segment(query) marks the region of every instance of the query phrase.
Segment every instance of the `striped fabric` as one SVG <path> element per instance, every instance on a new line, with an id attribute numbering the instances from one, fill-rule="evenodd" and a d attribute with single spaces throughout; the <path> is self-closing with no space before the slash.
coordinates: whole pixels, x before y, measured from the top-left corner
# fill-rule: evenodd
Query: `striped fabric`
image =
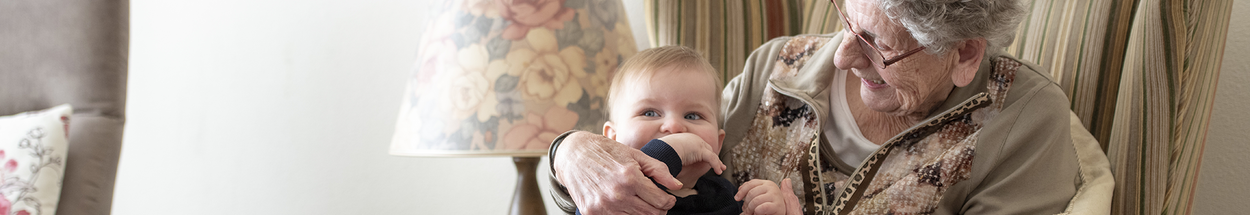
<path id="1" fill-rule="evenodd" d="M 836 12 L 827 0 L 702 0 L 645 0 L 644 5 L 648 39 L 653 47 L 672 45 L 684 45 L 703 52 L 716 69 L 723 72 L 722 80 L 727 82 L 742 71 L 746 59 L 753 50 L 774 37 L 813 33 L 825 33 L 839 30 L 841 26 Z"/>
<path id="2" fill-rule="evenodd" d="M 1231 10 L 1232 1 L 1159 0 L 1105 1 L 1023 0 L 1031 13 L 1021 24 L 1014 44 L 1006 50 L 1021 58 L 1051 69 L 1052 73 L 1072 101 L 1072 109 L 1102 144 L 1109 155 L 1116 181 L 1116 188 L 1112 206 L 1113 214 L 1188 214 L 1191 208 L 1203 148 Z"/>
<path id="3" fill-rule="evenodd" d="M 1128 22 L 1122 22 L 1131 18 L 1133 5 L 1119 1 L 1072 1 L 1050 0 L 1025 0 L 1020 2 L 1031 10 L 1029 15 L 1022 21 L 1013 44 L 1005 48 L 1008 52 L 1020 58 L 1051 69 L 1051 73 L 1071 100 L 1071 108 L 1082 120 L 1082 124 L 1092 132 L 1102 143 L 1106 143 L 1110 128 L 1110 124 L 1123 57 L 1124 48 L 1128 35 Z"/>
<path id="4" fill-rule="evenodd" d="M 1108 151 L 1117 186 L 1113 200 L 1113 214 L 1190 214 L 1208 125 L 1232 7 L 1232 1 L 1142 0 L 1137 7 L 1123 67 Z"/>

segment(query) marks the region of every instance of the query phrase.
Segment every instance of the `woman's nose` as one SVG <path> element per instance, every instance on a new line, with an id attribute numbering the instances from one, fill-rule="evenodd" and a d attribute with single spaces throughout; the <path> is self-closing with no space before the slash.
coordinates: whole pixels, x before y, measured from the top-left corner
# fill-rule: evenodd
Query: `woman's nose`
<path id="1" fill-rule="evenodd" d="M 870 61 L 863 52 L 862 48 L 858 44 L 858 39 L 854 34 L 848 33 L 844 33 L 843 39 L 838 46 L 838 49 L 834 59 L 835 66 L 843 70 L 849 70 L 853 68 L 865 68 L 870 65 Z"/>

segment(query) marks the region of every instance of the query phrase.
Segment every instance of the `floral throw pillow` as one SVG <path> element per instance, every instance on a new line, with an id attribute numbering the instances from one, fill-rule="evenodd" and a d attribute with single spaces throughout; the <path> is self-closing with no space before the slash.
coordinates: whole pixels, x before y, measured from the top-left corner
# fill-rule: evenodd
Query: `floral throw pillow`
<path id="1" fill-rule="evenodd" d="M 72 113 L 71 105 L 65 104 L 48 109 L 21 113 L 9 116 L 0 116 L 0 195 L 0 212 L 4 215 L 54 215 L 56 210 L 61 188 L 68 143 L 69 118 Z"/>

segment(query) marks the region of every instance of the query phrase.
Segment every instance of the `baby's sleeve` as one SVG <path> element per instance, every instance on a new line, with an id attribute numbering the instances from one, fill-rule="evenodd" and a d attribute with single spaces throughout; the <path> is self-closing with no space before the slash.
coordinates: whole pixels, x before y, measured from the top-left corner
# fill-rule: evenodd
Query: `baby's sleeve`
<path id="1" fill-rule="evenodd" d="M 643 153 L 664 163 L 665 163 L 668 168 L 671 175 L 675 176 L 682 171 L 682 161 L 676 151 L 667 143 L 658 139 L 653 139 L 640 149 Z"/>

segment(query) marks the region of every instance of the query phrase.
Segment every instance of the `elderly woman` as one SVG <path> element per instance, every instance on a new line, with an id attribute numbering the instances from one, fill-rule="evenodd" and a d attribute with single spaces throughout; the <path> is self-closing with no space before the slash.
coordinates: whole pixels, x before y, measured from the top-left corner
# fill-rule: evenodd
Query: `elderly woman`
<path id="1" fill-rule="evenodd" d="M 846 30 L 833 34 L 776 38 L 751 53 L 743 72 L 724 88 L 722 108 L 726 134 L 720 158 L 728 167 L 722 176 L 737 184 L 753 179 L 780 181 L 787 178 L 796 183 L 779 185 L 791 187 L 799 203 L 786 202 L 791 212 L 834 214 L 1051 214 L 1064 212 L 1077 201 L 1109 202 L 1110 198 L 1107 189 L 1081 189 L 1090 178 L 1081 175 L 1082 169 L 1107 169 L 1105 156 L 1076 150 L 1096 146 L 1085 129 L 1074 123 L 1065 94 L 1040 68 L 1007 55 L 999 50 L 1010 44 L 1024 9 L 1013 0 L 846 0 L 842 19 L 846 21 Z M 675 199 L 656 186 L 678 187 L 662 164 L 604 137 L 585 132 L 570 132 L 557 138 L 550 151 L 556 200 L 565 209 L 572 201 L 586 214 L 603 213 L 658 214 L 671 207 Z M 753 205 L 748 196 L 743 207 Z"/>

